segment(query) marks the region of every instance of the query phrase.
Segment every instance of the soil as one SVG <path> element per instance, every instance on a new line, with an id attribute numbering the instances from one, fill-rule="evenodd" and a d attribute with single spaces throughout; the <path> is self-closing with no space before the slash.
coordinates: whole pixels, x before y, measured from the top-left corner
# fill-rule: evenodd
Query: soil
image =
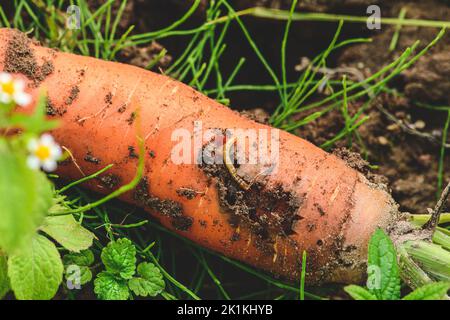
<path id="1" fill-rule="evenodd" d="M 19 73 L 25 75 L 28 79 L 32 80 L 35 86 L 39 85 L 45 78 L 53 72 L 54 67 L 51 61 L 44 61 L 40 66 L 33 52 L 30 48 L 31 39 L 30 41 L 24 33 L 16 32 L 9 43 L 5 54 L 4 71 L 12 73 Z"/>
<path id="2" fill-rule="evenodd" d="M 251 185 L 250 190 L 243 190 L 227 169 L 225 165 L 221 164 L 210 164 L 206 161 L 199 166 L 209 178 L 213 178 L 218 190 L 219 200 L 222 210 L 229 215 L 228 221 L 233 226 L 237 227 L 242 224 L 247 225 L 256 237 L 258 246 L 263 252 L 269 255 L 273 254 L 273 245 L 276 236 L 286 237 L 293 234 L 293 224 L 298 220 L 303 219 L 297 213 L 302 201 L 290 192 L 283 190 L 282 186 L 276 186 L 269 191 L 263 182 L 257 182 Z M 237 235 L 234 235 L 231 240 L 237 241 Z M 208 147 L 208 144 L 203 147 Z"/>
<path id="3" fill-rule="evenodd" d="M 146 177 L 143 177 L 140 182 L 136 188 L 133 195 L 134 199 L 140 204 L 153 210 L 164 216 L 172 217 L 172 224 L 175 229 L 182 231 L 188 231 L 192 225 L 193 219 L 190 217 L 183 215 L 183 210 L 181 204 L 175 201 L 166 199 L 161 199 L 150 194 L 150 188 Z"/>
<path id="4" fill-rule="evenodd" d="M 90 152 L 92 151 L 88 151 L 85 157 L 84 158 L 85 161 L 88 162 L 96 164 L 100 164 L 101 163 L 101 159 L 98 158 L 93 156 L 94 155 Z"/>
<path id="5" fill-rule="evenodd" d="M 66 105 L 71 105 L 78 96 L 80 90 L 78 86 L 73 86 L 70 91 L 70 93 L 65 102 Z"/>
<path id="6" fill-rule="evenodd" d="M 119 186 L 121 181 L 121 179 L 119 176 L 112 174 L 106 174 L 98 178 L 101 184 L 105 187 L 111 190 Z"/>

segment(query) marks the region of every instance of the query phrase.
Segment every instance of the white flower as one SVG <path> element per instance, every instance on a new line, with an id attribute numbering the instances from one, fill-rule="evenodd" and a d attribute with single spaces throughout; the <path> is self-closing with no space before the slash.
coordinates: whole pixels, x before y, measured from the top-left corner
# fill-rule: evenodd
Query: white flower
<path id="1" fill-rule="evenodd" d="M 14 102 L 20 106 L 24 106 L 28 105 L 31 101 L 31 96 L 24 91 L 25 87 L 25 82 L 21 79 L 14 79 L 11 74 L 6 73 L 1 71 L 0 76 L 0 102 L 7 104 Z"/>
<path id="2" fill-rule="evenodd" d="M 54 141 L 53 137 L 49 134 L 44 134 L 38 139 L 34 138 L 29 141 L 28 145 L 28 149 L 30 153 L 28 157 L 27 162 L 28 166 L 33 169 L 39 169 L 41 166 L 45 171 L 50 172 L 55 170 L 57 166 L 57 160 L 61 158 L 62 154 L 62 151 L 59 145 Z"/>

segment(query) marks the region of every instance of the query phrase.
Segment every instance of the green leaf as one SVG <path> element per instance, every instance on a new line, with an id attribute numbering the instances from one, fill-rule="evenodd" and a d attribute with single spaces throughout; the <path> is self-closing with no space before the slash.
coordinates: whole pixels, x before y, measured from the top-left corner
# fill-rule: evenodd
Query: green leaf
<path id="1" fill-rule="evenodd" d="M 91 281 L 93 276 L 91 271 L 89 267 L 94 263 L 94 256 L 91 250 L 84 250 L 79 253 L 71 253 L 67 254 L 63 257 L 63 261 L 65 268 L 65 279 L 74 282 L 76 276 L 80 276 L 79 283 L 81 286 Z M 73 267 L 78 267 L 78 271 L 76 268 Z M 79 274 L 75 274 L 79 271 Z"/>
<path id="2" fill-rule="evenodd" d="M 137 266 L 137 271 L 140 277 L 136 277 L 129 280 L 129 288 L 136 294 L 134 295 L 145 297 L 150 296 L 154 297 L 159 294 L 163 291 L 165 287 L 165 283 L 162 275 L 159 269 L 154 264 L 150 263 L 142 263 Z"/>
<path id="3" fill-rule="evenodd" d="M 42 235 L 36 234 L 32 241 L 31 246 L 23 249 L 10 256 L 8 260 L 8 275 L 10 279 L 11 288 L 14 292 L 17 299 L 22 300 L 48 300 L 54 297 L 62 281 L 63 269 L 63 265 L 58 251 L 56 247 L 52 242 Z"/>
<path id="4" fill-rule="evenodd" d="M 0 252 L 0 299 L 2 299 L 10 289 L 9 280 L 7 273 L 7 259 L 5 255 Z"/>
<path id="5" fill-rule="evenodd" d="M 443 300 L 450 288 L 450 283 L 442 282 L 434 282 L 425 285 L 415 290 L 403 298 L 403 300 Z"/>
<path id="6" fill-rule="evenodd" d="M 367 286 L 370 292 L 375 295 L 378 299 L 385 300 L 396 300 L 400 298 L 400 279 L 396 253 L 393 243 L 387 235 L 380 228 L 374 232 L 369 242 L 368 263 L 368 277 Z"/>
<path id="7" fill-rule="evenodd" d="M 357 285 L 349 285 L 344 288 L 344 289 L 353 299 L 358 300 L 377 300 L 377 297 L 370 292 L 365 288 Z"/>
<path id="8" fill-rule="evenodd" d="M 85 267 L 91 266 L 94 262 L 94 255 L 91 250 L 84 250 L 78 253 L 69 253 L 65 255 L 64 254 L 63 261 L 64 265 L 68 265 L 73 264 L 80 266 L 87 266 Z"/>
<path id="9" fill-rule="evenodd" d="M 83 227 L 78 223 L 72 215 L 64 215 L 60 216 L 47 216 L 44 220 L 43 225 L 39 228 L 59 243 L 65 248 L 70 251 L 76 252 L 80 252 L 81 250 L 85 250 L 92 246 L 95 235 Z"/>
<path id="10" fill-rule="evenodd" d="M 27 165 L 25 156 L 19 152 L 15 152 L 4 140 L 0 138 L 0 196 L 0 217 L 0 247 L 9 255 L 22 246 L 28 245 L 45 215 L 53 202 L 51 184 L 42 172 L 29 169 Z"/>
<path id="11" fill-rule="evenodd" d="M 127 300 L 129 297 L 129 290 L 127 284 L 125 280 L 110 273 L 106 271 L 99 273 L 97 277 L 94 282 L 94 291 L 98 298 L 102 300 Z"/>
<path id="12" fill-rule="evenodd" d="M 136 249 L 130 240 L 125 238 L 121 238 L 114 242 L 110 242 L 102 251 L 101 258 L 105 266 L 107 271 L 111 272 L 111 273 L 120 275 L 124 279 L 131 279 L 135 273 L 136 265 Z"/>

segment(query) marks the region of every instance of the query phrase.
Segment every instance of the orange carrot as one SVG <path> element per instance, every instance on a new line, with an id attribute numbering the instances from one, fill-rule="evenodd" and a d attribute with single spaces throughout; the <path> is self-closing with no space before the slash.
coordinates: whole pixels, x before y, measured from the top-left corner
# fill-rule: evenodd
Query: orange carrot
<path id="1" fill-rule="evenodd" d="M 56 51 L 37 45 L 16 30 L 0 29 L 0 70 L 27 76 L 30 91 L 36 99 L 39 90 L 46 88 L 48 95 L 47 111 L 50 117 L 61 120 L 61 126 L 52 132 L 56 140 L 71 151 L 75 161 L 60 164 L 58 174 L 68 179 L 77 179 L 92 173 L 109 164 L 115 165 L 99 179 L 86 183 L 86 187 L 101 193 L 108 193 L 131 180 L 135 174 L 138 161 L 136 154 L 137 146 L 136 133 L 139 129 L 145 142 L 145 174 L 135 191 L 123 195 L 123 200 L 145 208 L 166 227 L 197 243 L 227 256 L 290 279 L 300 279 L 302 251 L 308 251 L 307 280 L 310 284 L 325 282 L 353 282 L 361 280 L 364 274 L 368 240 L 376 227 L 387 228 L 398 218 L 396 204 L 384 189 L 372 183 L 362 174 L 351 168 L 342 160 L 298 137 L 283 131 L 279 131 L 279 144 L 269 142 L 268 153 L 278 151 L 277 165 L 268 168 L 260 163 L 244 163 L 238 166 L 231 158 L 238 144 L 236 138 L 237 134 L 224 138 L 219 135 L 227 129 L 250 129 L 259 135 L 277 133 L 276 129 L 252 121 L 171 78 L 131 66 Z M 181 140 L 197 148 L 200 154 L 212 145 L 224 143 L 225 147 L 215 149 L 216 153 L 208 154 L 219 159 L 225 159 L 225 163 L 194 163 L 198 155 L 194 147 L 188 155 L 180 153 Z M 201 122 L 203 133 L 208 129 L 216 129 L 215 134 L 198 141 L 195 131 Z M 244 156 L 250 158 L 253 145 L 247 141 Z M 174 158 L 190 159 L 192 163 L 178 163 Z"/>

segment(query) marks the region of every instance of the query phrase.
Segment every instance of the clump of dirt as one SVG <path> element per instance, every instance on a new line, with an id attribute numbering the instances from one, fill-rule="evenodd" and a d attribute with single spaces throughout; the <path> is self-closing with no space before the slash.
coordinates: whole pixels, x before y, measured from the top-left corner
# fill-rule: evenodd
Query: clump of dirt
<path id="1" fill-rule="evenodd" d="M 49 75 L 55 70 L 52 62 L 48 60 L 44 61 L 41 67 L 38 63 L 35 55 L 30 46 L 31 42 L 23 32 L 15 31 L 12 38 L 9 42 L 5 54 L 4 71 L 12 73 L 19 73 L 24 75 L 29 79 L 33 81 L 33 85 L 37 86 Z"/>
<path id="2" fill-rule="evenodd" d="M 155 62 L 153 66 L 154 69 L 160 69 L 164 70 L 171 64 L 172 58 L 170 55 L 166 54 L 157 61 L 155 61 L 164 49 L 162 45 L 154 41 L 148 45 L 143 47 L 133 46 L 127 47 L 120 51 L 117 57 L 119 61 L 133 65 L 143 68 L 147 68 L 149 64 Z"/>
<path id="3" fill-rule="evenodd" d="M 188 231 L 192 225 L 193 219 L 190 217 L 183 215 L 182 205 L 178 202 L 166 199 L 161 199 L 150 194 L 148 181 L 146 177 L 143 177 L 140 181 L 133 194 L 133 198 L 139 203 L 159 213 L 164 216 L 171 217 L 172 219 L 172 224 L 177 230 L 184 231 Z"/>
<path id="4" fill-rule="evenodd" d="M 136 148 L 132 146 L 128 146 L 128 153 L 129 151 L 128 157 L 134 159 L 139 158 L 139 156 L 136 152 L 135 149 Z"/>
<path id="5" fill-rule="evenodd" d="M 46 114 L 49 116 L 56 116 L 56 115 L 60 116 L 64 115 L 67 111 L 68 110 L 64 107 L 57 107 L 52 101 L 49 97 L 47 97 L 46 106 Z"/>
<path id="6" fill-rule="evenodd" d="M 110 92 L 108 92 L 105 97 L 104 100 L 107 105 L 111 105 L 112 103 L 113 94 Z"/>
<path id="7" fill-rule="evenodd" d="M 180 188 L 176 190 L 176 191 L 179 196 L 187 198 L 189 200 L 191 200 L 195 198 L 197 194 L 198 193 L 194 190 L 189 188 Z"/>
<path id="8" fill-rule="evenodd" d="M 88 151 L 85 156 L 84 159 L 87 162 L 93 163 L 98 165 L 99 164 L 101 163 L 101 159 L 98 158 L 94 156 L 93 155 L 91 151 Z"/>
<path id="9" fill-rule="evenodd" d="M 131 126 L 134 122 L 136 118 L 137 115 L 136 112 L 132 112 L 127 120 L 126 120 L 129 125 Z"/>
<path id="10" fill-rule="evenodd" d="M 243 190 L 235 179 L 230 174 L 225 165 L 221 164 L 209 164 L 203 163 L 199 165 L 205 173 L 215 184 L 218 192 L 220 205 L 224 212 L 229 214 L 229 221 L 230 225 L 237 227 L 241 224 L 247 225 L 256 236 L 258 246 L 265 254 L 273 254 L 273 243 L 276 235 L 286 237 L 293 234 L 293 224 L 298 220 L 303 219 L 298 214 L 298 210 L 301 206 L 302 200 L 292 193 L 283 189 L 281 185 L 276 186 L 268 190 L 263 182 L 257 182 L 253 184 L 249 190 Z"/>
<path id="11" fill-rule="evenodd" d="M 117 111 L 120 113 L 124 113 L 126 110 L 127 105 L 125 104 L 124 104 L 120 106 Z"/>
<path id="12" fill-rule="evenodd" d="M 70 91 L 69 95 L 65 101 L 66 106 L 67 105 L 71 105 L 77 98 L 80 91 L 79 87 L 77 86 L 73 86 Z"/>
<path id="13" fill-rule="evenodd" d="M 249 119 L 257 122 L 263 124 L 269 124 L 270 115 L 267 111 L 261 108 L 253 108 L 255 109 L 251 109 L 240 111 L 241 115 Z"/>
<path id="14" fill-rule="evenodd" d="M 119 176 L 112 174 L 107 174 L 98 178 L 100 181 L 102 185 L 111 190 L 118 186 L 121 182 L 121 178 Z"/>
<path id="15" fill-rule="evenodd" d="M 386 177 L 382 175 L 378 174 L 372 172 L 369 162 L 362 158 L 361 154 L 351 151 L 347 148 L 343 147 L 333 149 L 333 154 L 345 161 L 348 166 L 360 172 L 367 177 L 369 181 L 378 185 L 384 185 L 388 183 L 388 181 Z"/>

